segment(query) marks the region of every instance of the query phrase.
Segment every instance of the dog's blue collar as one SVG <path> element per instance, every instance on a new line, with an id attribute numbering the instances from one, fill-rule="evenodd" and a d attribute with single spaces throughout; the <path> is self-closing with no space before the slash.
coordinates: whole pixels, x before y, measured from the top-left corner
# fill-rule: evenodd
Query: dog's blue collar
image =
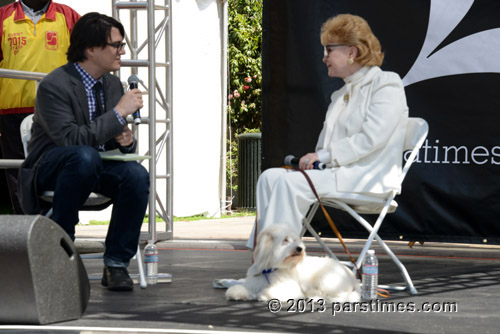
<path id="1" fill-rule="evenodd" d="M 269 277 L 268 279 L 268 274 L 272 273 L 274 271 L 278 270 L 278 268 L 268 268 L 270 269 L 266 269 L 262 270 L 261 275 L 263 275 L 268 283 L 269 284 L 270 284 Z M 258 276 L 257 274 L 256 276 Z"/>

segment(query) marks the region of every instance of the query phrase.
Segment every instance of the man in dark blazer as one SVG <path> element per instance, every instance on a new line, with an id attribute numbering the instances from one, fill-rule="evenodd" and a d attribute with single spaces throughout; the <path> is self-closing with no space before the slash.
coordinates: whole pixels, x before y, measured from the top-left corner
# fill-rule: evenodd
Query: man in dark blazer
<path id="1" fill-rule="evenodd" d="M 120 58 L 124 53 L 124 30 L 121 23 L 105 15 L 90 12 L 78 20 L 73 29 L 67 56 L 68 63 L 52 72 L 43 79 L 38 88 L 32 132 L 32 138 L 28 146 L 28 156 L 20 171 L 20 196 L 24 212 L 33 214 L 39 212 L 38 194 L 47 190 L 54 190 L 53 209 L 53 218 L 74 240 L 75 226 L 79 221 L 78 212 L 91 192 L 98 192 L 113 199 L 113 210 L 107 235 L 102 284 L 110 290 L 116 291 L 133 290 L 133 284 L 126 269 L 137 248 L 141 225 L 145 214 L 149 192 L 149 177 L 145 168 L 136 162 L 127 162 L 102 160 L 98 152 L 118 148 L 123 154 L 136 151 L 136 141 L 124 118 L 143 106 L 141 91 L 135 89 L 124 93 L 120 80 L 108 72 L 120 69 Z"/>

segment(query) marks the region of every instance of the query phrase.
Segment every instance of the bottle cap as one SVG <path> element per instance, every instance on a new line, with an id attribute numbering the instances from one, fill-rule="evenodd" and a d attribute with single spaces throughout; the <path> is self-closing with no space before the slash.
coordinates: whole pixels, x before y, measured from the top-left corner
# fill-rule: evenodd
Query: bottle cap
<path id="1" fill-rule="evenodd" d="M 375 253 L 375 250 L 369 249 L 371 250 L 368 250 L 367 254 L 372 255 L 376 254 Z"/>

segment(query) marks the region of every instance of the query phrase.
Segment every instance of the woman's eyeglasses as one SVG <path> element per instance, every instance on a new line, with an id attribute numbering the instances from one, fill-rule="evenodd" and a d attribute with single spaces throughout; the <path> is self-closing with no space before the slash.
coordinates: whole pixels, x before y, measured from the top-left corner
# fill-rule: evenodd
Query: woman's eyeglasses
<path id="1" fill-rule="evenodd" d="M 333 51 L 333 48 L 341 46 L 350 46 L 347 44 L 328 44 L 324 46 L 324 56 L 327 57 L 328 57 L 331 51 Z"/>

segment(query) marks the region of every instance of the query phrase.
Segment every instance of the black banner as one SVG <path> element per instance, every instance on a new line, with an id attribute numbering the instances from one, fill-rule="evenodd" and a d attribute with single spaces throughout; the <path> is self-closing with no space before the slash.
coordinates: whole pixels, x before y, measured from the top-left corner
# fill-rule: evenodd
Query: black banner
<path id="1" fill-rule="evenodd" d="M 359 15 L 366 19 L 381 43 L 386 56 L 381 69 L 396 72 L 403 78 L 411 117 L 423 117 L 430 125 L 429 135 L 403 185 L 402 195 L 397 196 L 398 210 L 386 218 L 379 235 L 386 239 L 500 244 L 500 238 L 500 78 L 500 2 L 493 0 L 382 0 L 316 1 L 293 0 L 264 0 L 263 89 L 263 119 L 262 140 L 263 168 L 282 166 L 285 155 L 292 154 L 298 156 L 313 151 L 325 116 L 331 93 L 343 85 L 343 80 L 328 78 L 326 67 L 322 62 L 323 52 L 319 37 L 321 24 L 330 17 L 340 13 L 349 13 Z M 345 214 L 334 211 L 333 217 L 346 237 L 359 236 L 362 232 L 345 219 Z"/>

